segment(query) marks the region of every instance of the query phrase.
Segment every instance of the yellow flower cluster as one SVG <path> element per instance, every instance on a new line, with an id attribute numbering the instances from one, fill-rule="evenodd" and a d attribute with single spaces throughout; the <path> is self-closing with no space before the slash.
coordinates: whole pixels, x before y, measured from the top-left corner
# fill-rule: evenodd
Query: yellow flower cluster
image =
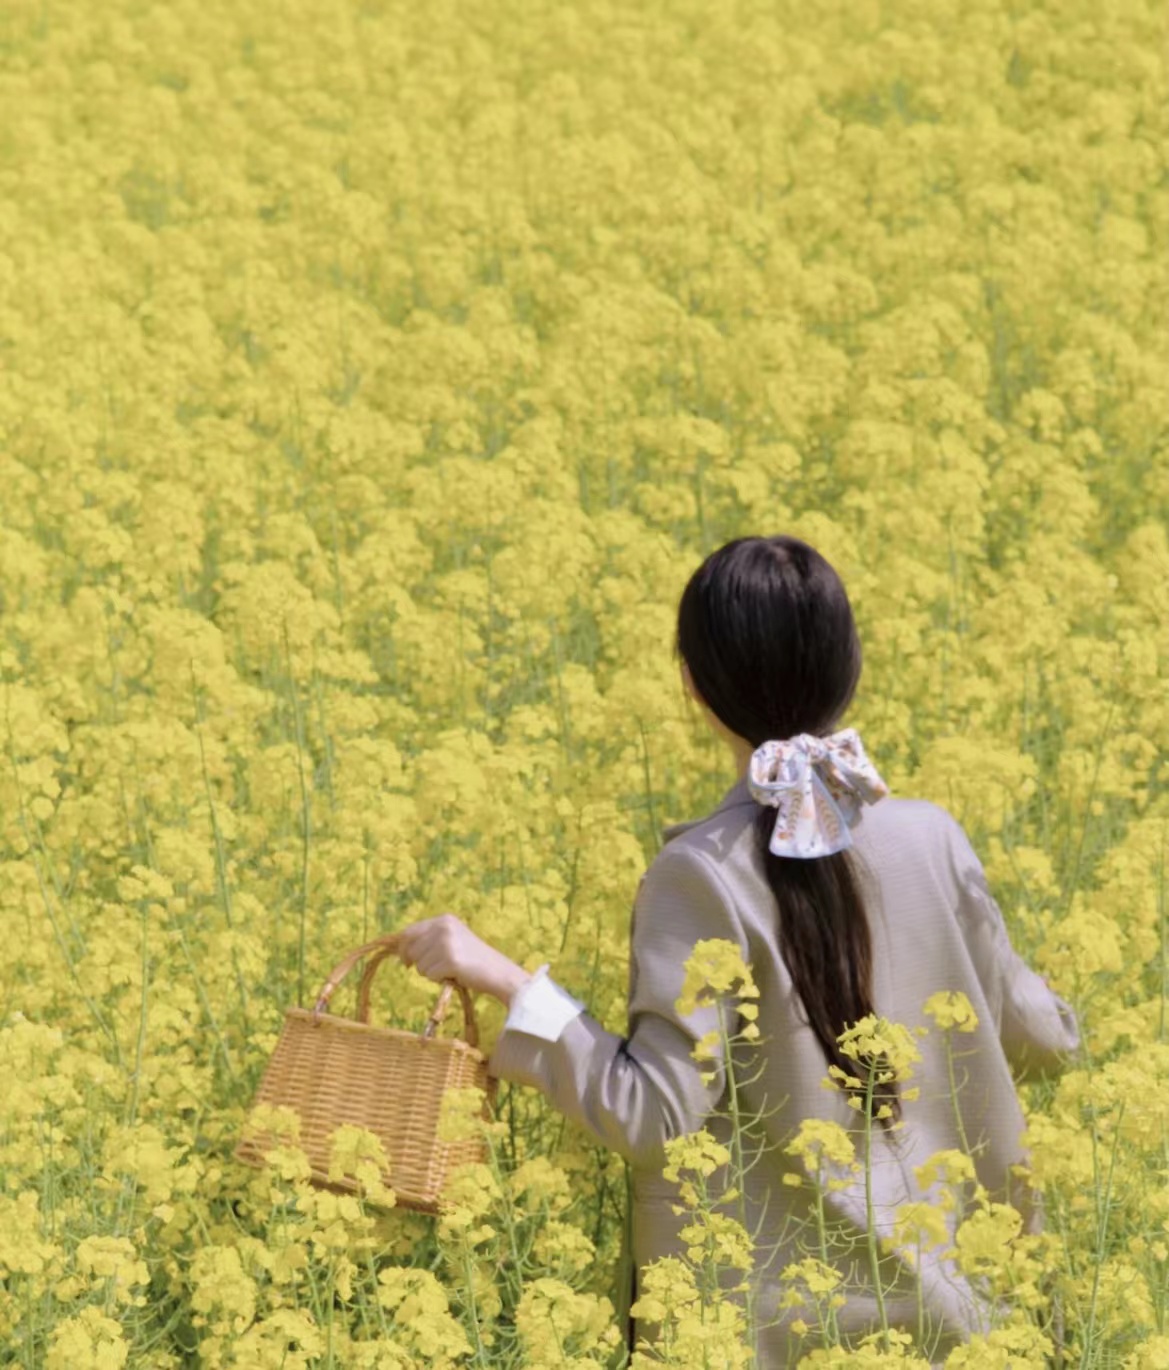
<path id="1" fill-rule="evenodd" d="M 941 991 L 927 998 L 922 1011 L 932 1019 L 941 1030 L 953 1029 L 966 1034 L 976 1030 L 979 1020 L 967 996 L 960 991 Z"/>
<path id="2" fill-rule="evenodd" d="M 608 1027 L 625 1017 L 630 898 L 669 821 L 706 812 L 731 782 L 726 757 L 682 690 L 670 648 L 678 593 L 704 553 L 742 533 L 793 532 L 827 555 L 849 587 L 866 671 L 851 717 L 893 791 L 947 805 L 978 847 L 1016 945 L 1080 1013 L 1088 1050 L 1063 1082 L 1025 1087 L 1029 1165 L 1053 1240 L 1037 1245 L 953 1157 L 935 1161 L 933 1194 L 974 1277 L 993 1284 L 1011 1314 L 953 1364 L 1034 1364 L 1061 1317 L 1065 1358 L 1142 1370 L 1165 1362 L 1169 787 L 1169 487 L 1163 21 L 1147 0 L 785 7 L 573 4 L 487 7 L 473 19 L 449 4 L 335 3 L 235 1 L 5 0 L 0 24 L 0 891 L 0 1345 L 47 1370 L 108 1367 L 599 1365 L 612 1354 L 624 1188 L 621 1164 L 525 1090 L 502 1089 L 494 1125 L 471 1097 L 450 1100 L 443 1136 L 482 1128 L 490 1158 L 455 1175 L 441 1219 L 390 1205 L 378 1143 L 350 1127 L 335 1137 L 334 1173 L 362 1180 L 361 1195 L 314 1190 L 294 1117 L 245 1112 L 289 1004 L 309 1004 L 343 952 L 378 933 L 450 908 L 528 967 L 546 961 Z M 674 1366 L 749 1364 L 749 1306 L 716 1294 L 714 1267 L 742 1274 L 746 1240 L 702 1196 L 713 1154 L 681 1148 L 674 1162 L 693 1188 L 684 1252 L 641 1284 Z M 728 996 L 758 1044 L 758 993 L 738 949 L 704 945 L 687 971 L 679 1012 Z M 866 1160 L 811 1119 L 785 1152 L 799 1201 Z M 911 1098 L 912 1031 L 873 1020 L 846 1037 L 861 1087 L 871 1063 Z M 434 983 L 388 962 L 373 985 L 373 1021 L 418 1031 L 434 1003 Z M 821 1346 L 808 1364 L 912 1363 L 915 1348 L 885 1337 L 851 1350 Z M 948 1043 L 976 1026 L 974 1008 L 941 984 L 925 1010 Z M 272 1135 L 264 1169 L 231 1159 L 245 1124 Z M 907 1208 L 897 1240 L 928 1246 L 938 1219 Z M 485 1002 L 478 1024 L 488 1050 L 504 1010 Z"/>

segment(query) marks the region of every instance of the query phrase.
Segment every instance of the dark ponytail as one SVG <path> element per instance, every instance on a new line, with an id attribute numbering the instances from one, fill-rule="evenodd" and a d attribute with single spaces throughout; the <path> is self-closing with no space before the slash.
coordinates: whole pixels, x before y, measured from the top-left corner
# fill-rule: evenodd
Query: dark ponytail
<path id="1" fill-rule="evenodd" d="M 704 703 L 726 728 L 756 746 L 766 740 L 833 732 L 852 699 L 861 673 L 861 649 L 848 596 L 834 568 L 808 544 L 792 536 L 737 538 L 710 554 L 688 581 L 679 604 L 676 646 Z M 755 826 L 766 876 L 778 903 L 777 941 L 810 1025 L 829 1064 L 864 1080 L 866 1067 L 842 1054 L 836 1036 L 872 1011 L 870 931 L 851 851 L 810 859 L 778 857 L 768 848 L 776 817 L 774 808 L 760 806 Z M 900 1111 L 895 1083 L 874 1088 L 874 1107 L 887 1102 L 896 1118 Z"/>

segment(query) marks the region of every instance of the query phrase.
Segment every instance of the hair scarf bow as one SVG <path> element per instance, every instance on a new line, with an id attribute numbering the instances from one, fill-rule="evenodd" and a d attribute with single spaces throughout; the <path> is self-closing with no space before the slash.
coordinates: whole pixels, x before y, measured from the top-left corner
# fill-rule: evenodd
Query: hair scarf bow
<path id="1" fill-rule="evenodd" d="M 749 792 L 759 803 L 779 809 L 769 848 L 775 855 L 805 858 L 824 856 L 852 846 L 849 829 L 858 820 L 861 802 L 872 803 L 889 794 L 889 788 L 870 762 L 855 729 L 849 728 L 822 738 L 804 732 L 789 739 L 764 741 L 751 755 L 747 775 Z"/>

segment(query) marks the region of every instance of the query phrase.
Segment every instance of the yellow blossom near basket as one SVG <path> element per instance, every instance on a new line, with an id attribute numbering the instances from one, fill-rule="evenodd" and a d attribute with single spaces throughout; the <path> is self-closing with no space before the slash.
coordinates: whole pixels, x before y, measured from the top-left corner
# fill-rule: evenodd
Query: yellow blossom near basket
<path id="1" fill-rule="evenodd" d="M 396 953 L 397 937 L 389 933 L 350 952 L 331 972 L 312 1010 L 291 1006 L 252 1105 L 288 1106 L 301 1118 L 299 1145 L 309 1158 L 312 1182 L 322 1188 L 357 1191 L 356 1178 L 329 1179 L 331 1137 L 344 1124 L 367 1129 L 382 1141 L 389 1165 L 381 1181 L 394 1192 L 397 1206 L 434 1214 L 441 1212 L 441 1197 L 448 1174 L 457 1165 L 485 1160 L 486 1141 L 482 1136 L 440 1141 L 440 1118 L 444 1096 L 451 1090 L 472 1087 L 484 1090 L 484 1118 L 494 1106 L 498 1081 L 487 1073 L 487 1057 L 479 1050 L 477 1024 L 471 995 L 453 980 L 445 981 L 422 1034 L 368 1023 L 371 982 L 381 962 Z M 358 991 L 357 1019 L 349 1019 L 326 1012 L 331 995 L 357 963 L 368 956 Z M 442 1039 L 435 1035 L 455 989 L 463 1001 L 465 1038 Z M 262 1131 L 239 1140 L 234 1155 L 248 1164 L 261 1165 L 275 1138 Z"/>

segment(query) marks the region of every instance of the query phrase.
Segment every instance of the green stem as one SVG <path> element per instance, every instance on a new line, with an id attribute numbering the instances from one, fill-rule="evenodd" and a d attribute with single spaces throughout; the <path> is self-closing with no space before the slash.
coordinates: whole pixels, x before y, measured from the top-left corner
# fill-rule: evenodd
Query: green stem
<path id="1" fill-rule="evenodd" d="M 475 1345 L 474 1364 L 487 1364 L 485 1353 L 480 1331 L 469 1250 L 464 1245 L 462 1256 L 467 1299 Z"/>
<path id="2" fill-rule="evenodd" d="M 498 1151 L 493 1138 L 489 1134 L 486 1138 L 488 1165 L 501 1193 L 508 1196 L 503 1206 L 503 1217 L 507 1242 L 511 1255 L 510 1271 L 505 1266 L 500 1271 L 506 1283 L 511 1286 L 515 1303 L 522 1293 L 524 1265 L 525 1259 L 519 1248 L 517 1237 L 514 1207 L 500 1163 Z"/>
<path id="3" fill-rule="evenodd" d="M 953 1064 L 952 1037 L 952 1032 L 948 1028 L 944 1033 L 945 1050 L 949 1088 L 954 1110 L 957 1129 L 962 1149 L 967 1156 L 971 1156 L 971 1151 L 968 1141 L 960 1108 L 958 1104 L 957 1087 Z"/>
<path id="4" fill-rule="evenodd" d="M 566 760 L 571 763 L 573 748 L 573 743 L 562 678 L 563 658 L 559 633 L 554 619 L 551 624 L 551 632 L 556 678 L 556 694 L 558 717 L 560 728 L 560 742 Z"/>
<path id="5" fill-rule="evenodd" d="M 647 807 L 652 836 L 656 845 L 660 845 L 660 836 L 653 799 L 649 758 L 644 725 L 639 719 L 638 726 L 642 747 L 643 772 Z"/>
<path id="6" fill-rule="evenodd" d="M 819 1245 L 819 1258 L 824 1266 L 830 1266 L 825 1215 L 823 1197 L 823 1166 L 818 1166 L 814 1189 L 815 1195 L 817 1233 Z M 831 1346 L 839 1343 L 839 1333 L 836 1310 L 832 1304 L 830 1293 L 829 1297 L 827 1323 L 824 1329 L 826 1342 Z"/>
<path id="7" fill-rule="evenodd" d="M 236 1071 L 220 1026 L 212 1008 L 188 945 L 181 923 L 177 928 L 181 947 L 193 978 L 200 1003 L 215 1035 L 228 1074 L 233 1083 L 237 1080 Z"/>
<path id="8" fill-rule="evenodd" d="M 370 865 L 369 828 L 363 828 L 363 871 L 362 894 L 362 944 L 369 940 L 369 873 Z"/>
<path id="9" fill-rule="evenodd" d="M 1116 704 L 1116 693 L 1114 689 L 1105 723 L 1096 750 L 1092 777 L 1085 803 L 1084 820 L 1076 853 L 1074 866 L 1067 893 L 1067 900 L 1064 910 L 1065 916 L 1070 910 L 1078 884 L 1089 824 L 1091 819 L 1091 807 L 1095 794 L 1103 757 L 1104 746 L 1107 738 Z"/>
<path id="10" fill-rule="evenodd" d="M 313 686 L 313 695 L 317 705 L 317 713 L 321 736 L 325 773 L 325 788 L 331 810 L 335 810 L 336 804 L 333 771 L 333 749 L 327 730 L 324 702 L 324 693 L 321 687 L 320 678 L 314 675 Z"/>
<path id="11" fill-rule="evenodd" d="M 149 974 L 148 933 L 148 911 L 147 900 L 140 902 L 141 920 L 141 950 L 140 973 L 142 982 L 140 1004 L 140 1021 L 135 1053 L 134 1069 L 131 1078 L 131 1092 L 127 1107 L 125 1126 L 132 1126 L 136 1119 L 140 1088 L 140 1079 L 147 1029 Z"/>
<path id="12" fill-rule="evenodd" d="M 749 1236 L 746 1207 L 745 1183 L 746 1170 L 743 1154 L 742 1137 L 743 1123 L 731 1041 L 720 1003 L 719 1008 L 719 1018 L 729 1099 L 729 1111 L 732 1123 L 732 1178 L 737 1191 L 739 1223 Z M 748 1278 L 748 1289 L 745 1299 L 748 1334 L 750 1341 L 754 1341 L 755 1313 L 755 1287 L 753 1281 Z"/>
<path id="13" fill-rule="evenodd" d="M 1169 902 L 1166 898 L 1165 872 L 1166 868 L 1166 835 L 1169 831 L 1169 823 L 1163 824 L 1159 868 L 1158 897 L 1160 973 L 1158 1039 L 1163 1044 L 1166 1040 L 1167 1018 L 1167 1002 L 1169 998 Z"/>
<path id="14" fill-rule="evenodd" d="M 378 1288 L 378 1272 L 374 1257 L 373 1250 L 366 1248 L 366 1262 L 374 1295 L 372 1299 L 372 1304 L 377 1316 L 380 1332 L 383 1337 L 388 1334 L 388 1326 L 385 1314 L 385 1310 L 380 1300 L 375 1296 Z"/>
<path id="15" fill-rule="evenodd" d="M 865 1145 L 865 1192 L 867 1244 L 872 1272 L 874 1293 L 877 1304 L 883 1335 L 883 1347 L 887 1352 L 890 1348 L 888 1336 L 888 1320 L 881 1280 L 877 1237 L 874 1218 L 872 1174 L 872 1140 L 873 1112 L 872 1107 L 876 1066 L 870 1066 L 866 1088 L 864 1137 Z"/>
<path id="16" fill-rule="evenodd" d="M 1115 1121 L 1115 1132 L 1112 1144 L 1103 1200 L 1098 1206 L 1095 1258 L 1092 1287 L 1080 1363 L 1081 1370 L 1085 1370 L 1089 1364 L 1095 1328 L 1101 1273 L 1104 1262 L 1104 1244 L 1106 1239 L 1110 1213 L 1114 1177 L 1121 1132 L 1121 1125 L 1126 1103 L 1122 1100 Z M 1096 1120 L 1093 1116 L 1092 1128 L 1093 1144 L 1093 1156 L 1095 1162 L 1097 1133 Z M 1099 1193 L 1098 1177 L 1094 1192 Z"/>
<path id="17" fill-rule="evenodd" d="M 304 1004 L 304 985 L 310 839 L 310 816 L 309 797 L 304 776 L 304 760 L 305 742 L 298 693 L 293 675 L 286 618 L 283 624 L 283 633 L 293 707 L 298 765 L 298 776 L 302 807 L 302 870 L 297 962 L 297 1004 Z"/>
<path id="18" fill-rule="evenodd" d="M 18 820 L 31 856 L 34 870 L 46 913 L 60 952 L 75 985 L 98 1027 L 110 1042 L 113 1049 L 115 1064 L 120 1068 L 123 1064 L 120 1046 L 115 1030 L 106 1021 L 83 982 L 72 958 L 53 909 L 26 817 L 26 805 L 15 756 L 15 747 L 10 718 L 6 718 L 9 742 L 8 753 L 16 786 L 19 810 Z"/>
<path id="19" fill-rule="evenodd" d="M 200 752 L 202 774 L 208 805 L 216 851 L 216 869 L 221 902 L 229 931 L 233 929 L 232 903 L 230 885 L 227 878 L 225 850 L 211 786 L 202 731 L 205 720 L 194 671 L 194 660 L 189 661 L 197 718 L 196 735 Z M 237 951 L 233 944 L 232 951 L 233 966 L 240 998 L 244 1033 L 248 1034 L 248 998 L 246 986 L 239 964 Z"/>
<path id="20" fill-rule="evenodd" d="M 135 1050 L 134 1068 L 131 1077 L 131 1086 L 124 1123 L 125 1127 L 132 1127 L 136 1121 L 140 1090 L 141 1073 L 147 1033 L 149 980 L 150 976 L 148 932 L 148 901 L 140 900 L 141 940 L 140 973 L 141 979 L 140 1018 Z M 122 1233 L 122 1214 L 124 1203 L 132 1203 L 136 1184 L 132 1177 L 127 1177 L 119 1193 L 114 1224 L 114 1235 Z"/>

